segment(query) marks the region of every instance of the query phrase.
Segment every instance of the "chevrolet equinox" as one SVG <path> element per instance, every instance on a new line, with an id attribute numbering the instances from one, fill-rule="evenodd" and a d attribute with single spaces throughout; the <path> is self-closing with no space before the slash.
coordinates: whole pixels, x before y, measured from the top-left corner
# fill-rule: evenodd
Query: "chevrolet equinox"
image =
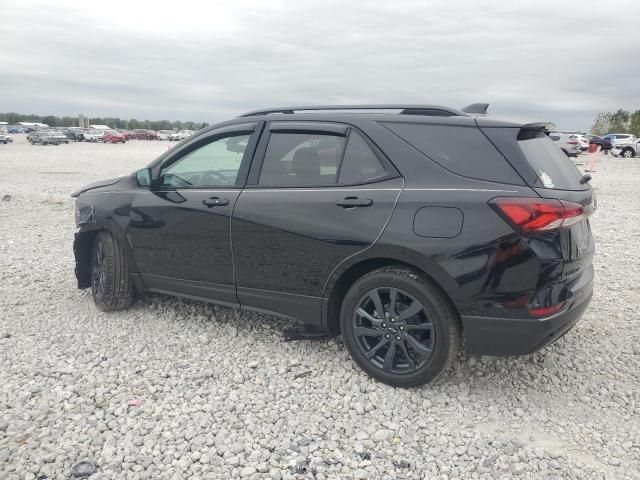
<path id="1" fill-rule="evenodd" d="M 537 351 L 570 330 L 584 313 L 592 294 L 594 244 L 588 218 L 595 208 L 595 197 L 587 180 L 548 136 L 553 124 L 519 122 L 486 116 L 486 104 L 474 104 L 464 109 L 419 105 L 315 106 L 277 108 L 252 112 L 202 130 L 175 146 L 145 168 L 129 175 L 88 185 L 76 193 L 75 271 L 79 288 L 91 288 L 96 306 L 105 312 L 129 307 L 136 292 L 153 292 L 273 314 L 302 321 L 310 327 L 334 335 L 341 334 L 354 361 L 371 376 L 390 385 L 408 387 L 430 382 L 449 365 L 464 339 L 465 350 L 471 354 L 520 355 Z"/>

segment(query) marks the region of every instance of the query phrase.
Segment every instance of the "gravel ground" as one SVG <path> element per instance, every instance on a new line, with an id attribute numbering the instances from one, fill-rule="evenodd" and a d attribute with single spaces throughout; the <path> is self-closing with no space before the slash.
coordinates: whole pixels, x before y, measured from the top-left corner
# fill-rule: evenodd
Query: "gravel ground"
<path id="1" fill-rule="evenodd" d="M 77 463 L 87 460 L 98 469 L 90 478 L 333 479 L 513 478 L 640 479 L 640 333 L 638 292 L 640 285 L 640 160 L 601 157 L 592 183 L 598 190 L 599 210 L 591 221 L 597 244 L 595 297 L 583 320 L 557 343 L 531 356 L 501 359 L 460 355 L 450 372 L 433 385 L 411 390 L 395 389 L 373 381 L 354 365 L 340 339 L 284 343 L 280 334 L 287 323 L 276 318 L 158 296 L 139 299 L 129 311 L 105 314 L 94 308 L 89 292 L 77 290 L 73 273 L 73 206 L 69 193 L 91 181 L 127 173 L 146 164 L 168 147 L 166 142 L 130 142 L 125 145 L 80 144 L 32 147 L 18 134 L 13 144 L 0 146 L 0 370 L 0 479 L 70 478 Z"/>

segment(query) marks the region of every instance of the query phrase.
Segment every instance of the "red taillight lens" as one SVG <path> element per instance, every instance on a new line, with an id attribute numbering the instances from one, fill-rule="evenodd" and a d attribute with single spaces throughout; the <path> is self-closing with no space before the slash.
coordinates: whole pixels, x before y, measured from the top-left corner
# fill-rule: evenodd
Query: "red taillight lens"
<path id="1" fill-rule="evenodd" d="M 574 145 L 578 144 L 578 141 L 574 140 L 570 140 L 565 143 L 569 144 Z"/>
<path id="2" fill-rule="evenodd" d="M 528 309 L 528 313 L 533 316 L 538 317 L 544 317 L 552 315 L 556 313 L 562 309 L 566 302 L 562 302 L 562 303 L 547 307 L 537 308 L 532 308 Z"/>
<path id="3" fill-rule="evenodd" d="M 584 216 L 584 209 L 580 204 L 550 199 L 518 198 L 502 198 L 493 200 L 491 204 L 506 220 L 523 233 L 545 232 L 572 225 L 582 220 Z"/>

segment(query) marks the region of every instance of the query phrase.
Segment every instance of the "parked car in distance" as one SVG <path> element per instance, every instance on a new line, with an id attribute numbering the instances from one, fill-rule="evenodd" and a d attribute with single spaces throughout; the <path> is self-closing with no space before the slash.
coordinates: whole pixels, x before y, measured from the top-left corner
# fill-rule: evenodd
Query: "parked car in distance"
<path id="1" fill-rule="evenodd" d="M 631 158 L 636 156 L 640 156 L 640 139 L 636 139 L 635 141 L 627 143 L 617 143 L 611 150 L 612 154 L 617 157 Z"/>
<path id="2" fill-rule="evenodd" d="M 581 151 L 585 151 L 588 150 L 589 144 L 589 139 L 587 135 L 583 133 L 577 132 L 563 132 L 578 140 L 580 148 Z"/>
<path id="3" fill-rule="evenodd" d="M 125 140 L 131 140 L 136 139 L 136 133 L 130 130 L 129 130 L 122 129 L 118 131 L 125 137 Z"/>
<path id="4" fill-rule="evenodd" d="M 571 135 L 559 132 L 550 132 L 549 136 L 554 143 L 564 152 L 567 157 L 576 157 L 581 153 L 580 145 L 578 139 Z"/>
<path id="5" fill-rule="evenodd" d="M 66 134 L 59 130 L 52 130 L 49 132 L 51 136 L 57 138 L 59 143 L 61 143 L 68 144 L 70 140 L 69 139 Z"/>
<path id="6" fill-rule="evenodd" d="M 635 141 L 636 137 L 632 134 L 620 133 L 609 133 L 602 138 L 609 138 L 613 146 L 619 143 L 631 143 Z"/>
<path id="7" fill-rule="evenodd" d="M 147 130 L 147 139 L 150 140 L 160 140 L 156 131 L 152 130 Z"/>
<path id="8" fill-rule="evenodd" d="M 79 289 L 90 288 L 97 308 L 106 311 L 128 308 L 135 292 L 155 292 L 275 314 L 305 322 L 317 332 L 343 336 L 348 351 L 361 369 L 382 382 L 401 387 L 419 386 L 436 378 L 454 359 L 463 334 L 467 353 L 493 355 L 531 354 L 563 335 L 579 321 L 592 296 L 594 244 L 588 219 L 596 204 L 589 181 L 545 134 L 549 124 L 510 121 L 439 106 L 378 105 L 365 107 L 351 106 L 285 107 L 253 112 L 204 130 L 157 158 L 148 167 L 122 177 L 89 184 L 71 195 L 76 198 L 75 270 Z"/>
<path id="9" fill-rule="evenodd" d="M 1 142 L 5 144 L 13 142 L 13 138 L 6 129 L 0 129 L 0 142 Z"/>
<path id="10" fill-rule="evenodd" d="M 104 131 L 92 129 L 91 129 L 84 131 L 83 137 L 85 142 L 89 142 L 94 143 L 101 142 L 103 141 Z"/>
<path id="11" fill-rule="evenodd" d="M 52 134 L 49 130 L 34 130 L 27 135 L 27 140 L 33 145 L 41 144 L 42 145 L 50 145 L 48 144 L 56 145 L 60 145 L 60 136 Z"/>
<path id="12" fill-rule="evenodd" d="M 103 133 L 102 139 L 103 143 L 121 143 L 125 144 L 126 140 L 125 136 L 121 133 L 115 130 L 108 130 Z"/>
<path id="13" fill-rule="evenodd" d="M 84 137 L 84 129 L 80 127 L 69 127 L 61 131 L 63 131 L 63 132 L 69 140 L 78 141 L 83 141 Z"/>
<path id="14" fill-rule="evenodd" d="M 182 137 L 180 133 L 178 132 L 172 132 L 172 133 L 168 135 L 168 140 L 173 141 L 177 141 L 182 140 Z"/>
<path id="15" fill-rule="evenodd" d="M 191 136 L 195 133 L 193 130 L 192 130 L 185 129 L 178 132 L 180 136 L 180 140 L 187 138 Z"/>
<path id="16" fill-rule="evenodd" d="M 157 132 L 157 136 L 158 140 L 170 140 L 170 136 L 176 133 L 171 130 L 160 130 Z"/>
<path id="17" fill-rule="evenodd" d="M 590 144 L 595 144 L 593 145 L 599 146 L 602 151 L 608 151 L 612 149 L 612 144 L 610 138 L 606 138 L 598 136 L 593 135 L 589 137 L 589 140 Z"/>
<path id="18" fill-rule="evenodd" d="M 141 140 L 148 140 L 148 130 L 144 129 L 134 129 L 134 132 L 136 136 L 136 139 Z"/>

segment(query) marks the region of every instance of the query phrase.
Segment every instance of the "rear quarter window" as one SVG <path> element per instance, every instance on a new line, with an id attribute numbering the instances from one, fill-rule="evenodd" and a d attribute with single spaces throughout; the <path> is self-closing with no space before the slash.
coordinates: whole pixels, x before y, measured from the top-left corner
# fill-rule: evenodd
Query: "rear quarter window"
<path id="1" fill-rule="evenodd" d="M 534 170 L 544 188 L 564 190 L 583 190 L 589 187 L 580 183 L 582 175 L 578 169 L 573 163 L 542 130 L 528 130 L 520 130 L 518 137 L 518 145 L 529 163 Z"/>
<path id="2" fill-rule="evenodd" d="M 508 184 L 522 184 L 522 180 L 513 168 L 478 128 L 474 127 L 412 123 L 383 122 L 383 125 L 423 154 L 444 168 L 456 174 L 470 178 Z"/>

